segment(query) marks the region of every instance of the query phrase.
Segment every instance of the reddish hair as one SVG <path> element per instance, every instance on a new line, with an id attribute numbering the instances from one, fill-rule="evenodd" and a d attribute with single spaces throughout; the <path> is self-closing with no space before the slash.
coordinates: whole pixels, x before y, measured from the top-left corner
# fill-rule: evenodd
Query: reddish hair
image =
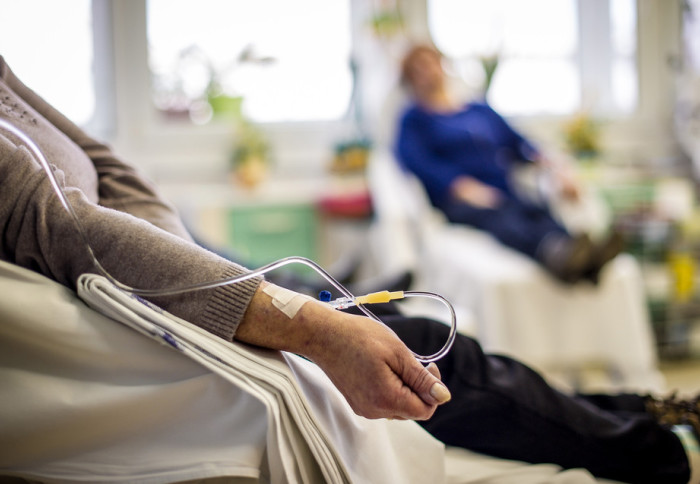
<path id="1" fill-rule="evenodd" d="M 437 60 L 442 60 L 443 54 L 436 48 L 427 44 L 418 44 L 410 48 L 404 56 L 401 63 L 400 79 L 402 84 L 406 85 L 411 83 L 411 75 L 410 70 L 413 63 L 418 56 L 425 54 L 433 55 Z"/>

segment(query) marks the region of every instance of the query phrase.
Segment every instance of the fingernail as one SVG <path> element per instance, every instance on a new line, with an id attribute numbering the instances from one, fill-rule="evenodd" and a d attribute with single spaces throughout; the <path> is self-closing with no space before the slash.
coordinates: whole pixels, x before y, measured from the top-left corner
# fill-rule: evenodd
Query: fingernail
<path id="1" fill-rule="evenodd" d="M 447 402 L 451 399 L 451 395 L 448 389 L 443 384 L 439 382 L 435 382 L 430 390 L 430 395 L 440 404 Z"/>

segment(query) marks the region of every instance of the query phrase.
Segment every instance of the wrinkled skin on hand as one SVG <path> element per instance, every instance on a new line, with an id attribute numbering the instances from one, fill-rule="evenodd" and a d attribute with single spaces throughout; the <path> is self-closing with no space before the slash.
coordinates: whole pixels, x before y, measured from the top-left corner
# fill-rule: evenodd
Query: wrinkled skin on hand
<path id="1" fill-rule="evenodd" d="M 356 414 L 369 418 L 384 418 L 426 420 L 432 416 L 439 404 L 449 398 L 445 388 L 439 381 L 439 372 L 434 364 L 426 368 L 414 358 L 412 354 L 393 332 L 381 324 L 359 316 L 343 315 L 352 318 L 347 323 L 338 326 L 336 331 L 327 334 L 322 338 L 329 340 L 324 346 L 326 350 L 312 358 L 324 371 L 346 399 Z M 439 400 L 430 392 L 434 385 L 438 397 L 442 396 L 443 401 Z"/>
<path id="2" fill-rule="evenodd" d="M 251 301 L 243 321 L 238 327 L 235 338 L 240 341 L 267 348 L 281 350 L 299 354 L 316 363 L 326 374 L 342 394 L 356 414 L 370 419 L 383 418 L 426 420 L 432 416 L 438 405 L 449 400 L 451 394 L 440 380 L 439 372 L 434 364 L 426 368 L 418 361 L 395 333 L 382 324 L 365 317 L 337 311 L 325 304 L 315 301 L 307 301 L 294 317 L 290 318 L 272 305 L 270 296 L 259 290 Z"/>

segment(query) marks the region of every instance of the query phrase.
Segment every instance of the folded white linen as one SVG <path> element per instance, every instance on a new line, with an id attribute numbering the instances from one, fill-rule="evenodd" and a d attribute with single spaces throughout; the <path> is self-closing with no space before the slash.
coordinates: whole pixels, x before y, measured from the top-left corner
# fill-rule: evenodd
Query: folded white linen
<path id="1" fill-rule="evenodd" d="M 153 484 L 224 475 L 264 478 L 267 425 L 266 409 L 258 399 L 191 360 L 89 308 L 70 290 L 38 274 L 0 261 L 0 475 L 22 476 L 36 481 L 66 483 L 89 482 L 111 483 L 134 482 Z"/>
<path id="2" fill-rule="evenodd" d="M 101 276 L 86 274 L 79 279 L 78 295 L 91 307 L 129 326 L 186 355 L 262 401 L 268 410 L 267 456 L 273 482 L 395 482 L 416 483 L 444 481 L 444 447 L 413 422 L 363 419 L 354 414 L 342 396 L 318 367 L 294 355 L 262 350 L 224 341 L 185 321 L 181 320 L 138 298 L 120 291 Z"/>

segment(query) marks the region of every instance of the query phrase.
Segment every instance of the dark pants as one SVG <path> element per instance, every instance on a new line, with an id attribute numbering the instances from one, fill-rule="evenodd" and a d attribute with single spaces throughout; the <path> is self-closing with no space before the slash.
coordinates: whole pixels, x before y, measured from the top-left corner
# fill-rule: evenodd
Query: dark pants
<path id="1" fill-rule="evenodd" d="M 496 209 L 488 209 L 480 208 L 461 202 L 449 202 L 440 208 L 451 223 L 463 224 L 471 226 L 489 233 L 503 244 L 529 256 L 539 261 L 538 249 L 543 239 L 551 234 L 556 234 L 568 236 L 566 229 L 554 219 L 547 209 L 513 198 L 503 200 L 503 204 Z"/>
<path id="2" fill-rule="evenodd" d="M 634 483 L 686 483 L 689 478 L 689 464 L 680 440 L 668 429 L 661 426 L 644 410 L 643 397 L 635 394 L 569 396 L 550 387 L 544 379 L 528 367 L 510 358 L 484 354 L 479 344 L 469 337 L 458 335 L 453 347 L 446 357 L 437 362 L 444 381 L 452 393 L 452 400 L 440 407 L 429 421 L 419 423 L 431 434 L 446 444 L 498 457 L 534 463 L 554 463 L 566 468 L 584 468 L 598 477 Z M 407 318 L 393 313 L 387 304 L 375 311 L 415 353 L 431 355 L 445 343 L 449 329 L 445 324 L 421 318 Z"/>

